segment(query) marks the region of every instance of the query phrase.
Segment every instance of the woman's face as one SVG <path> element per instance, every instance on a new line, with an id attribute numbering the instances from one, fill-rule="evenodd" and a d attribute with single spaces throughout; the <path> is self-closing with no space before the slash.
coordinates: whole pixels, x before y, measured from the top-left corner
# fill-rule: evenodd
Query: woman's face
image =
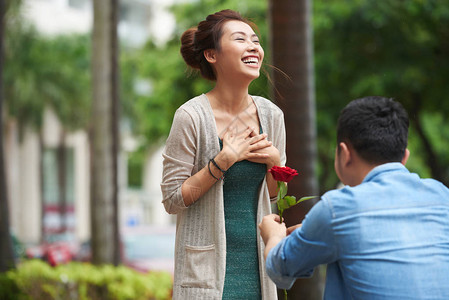
<path id="1" fill-rule="evenodd" d="M 223 34 L 220 40 L 220 49 L 215 51 L 216 59 L 213 64 L 215 68 L 217 79 L 226 78 L 236 79 L 242 76 L 251 80 L 258 78 L 260 73 L 260 70 L 264 56 L 264 52 L 259 42 L 259 38 L 248 24 L 240 21 L 232 20 L 225 23 L 222 29 Z"/>

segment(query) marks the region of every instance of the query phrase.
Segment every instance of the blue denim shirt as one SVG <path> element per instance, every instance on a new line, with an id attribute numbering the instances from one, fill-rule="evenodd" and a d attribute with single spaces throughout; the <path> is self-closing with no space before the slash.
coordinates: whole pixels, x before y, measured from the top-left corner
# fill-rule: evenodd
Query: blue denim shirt
<path id="1" fill-rule="evenodd" d="M 401 163 L 388 163 L 374 168 L 360 185 L 327 192 L 305 217 L 301 227 L 284 239 L 270 251 L 267 260 L 267 273 L 279 288 L 289 289 L 297 278 L 311 275 L 313 268 L 321 264 L 327 264 L 326 284 L 324 299 L 340 300 L 357 299 L 369 300 L 374 299 L 402 300 L 411 299 L 449 299 L 449 189 L 439 182 L 431 179 L 421 179 L 418 175 L 410 173 Z"/>

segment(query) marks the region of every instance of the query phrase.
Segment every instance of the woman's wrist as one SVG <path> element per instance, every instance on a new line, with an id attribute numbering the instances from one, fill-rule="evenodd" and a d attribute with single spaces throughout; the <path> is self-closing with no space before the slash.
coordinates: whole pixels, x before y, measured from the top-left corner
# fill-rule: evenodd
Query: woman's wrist
<path id="1" fill-rule="evenodd" d="M 267 170 L 271 169 L 274 166 L 280 166 L 281 162 L 280 163 L 280 158 L 274 158 L 270 160 L 267 164 Z"/>
<path id="2" fill-rule="evenodd" d="M 222 151 L 217 154 L 214 159 L 215 164 L 217 164 L 221 170 L 226 171 L 236 162 L 234 158 L 229 155 L 222 150 Z"/>

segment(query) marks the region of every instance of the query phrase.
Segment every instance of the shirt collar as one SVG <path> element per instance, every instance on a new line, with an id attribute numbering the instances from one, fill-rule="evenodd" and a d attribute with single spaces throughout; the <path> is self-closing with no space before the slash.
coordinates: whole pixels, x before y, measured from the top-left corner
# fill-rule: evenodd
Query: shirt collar
<path id="1" fill-rule="evenodd" d="M 407 168 L 401 163 L 397 162 L 390 162 L 392 163 L 387 163 L 377 166 L 370 171 L 366 176 L 363 181 L 364 182 L 372 181 L 378 174 L 388 172 L 396 171 L 409 172 Z"/>

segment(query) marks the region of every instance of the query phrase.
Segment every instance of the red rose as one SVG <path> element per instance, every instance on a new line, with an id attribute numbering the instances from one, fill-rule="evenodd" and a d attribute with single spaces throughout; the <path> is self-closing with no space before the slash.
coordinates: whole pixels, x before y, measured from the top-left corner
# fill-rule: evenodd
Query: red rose
<path id="1" fill-rule="evenodd" d="M 293 177 L 298 175 L 297 171 L 296 170 L 286 166 L 285 167 L 273 166 L 272 168 L 268 170 L 272 175 L 274 179 L 278 181 L 289 182 Z"/>

